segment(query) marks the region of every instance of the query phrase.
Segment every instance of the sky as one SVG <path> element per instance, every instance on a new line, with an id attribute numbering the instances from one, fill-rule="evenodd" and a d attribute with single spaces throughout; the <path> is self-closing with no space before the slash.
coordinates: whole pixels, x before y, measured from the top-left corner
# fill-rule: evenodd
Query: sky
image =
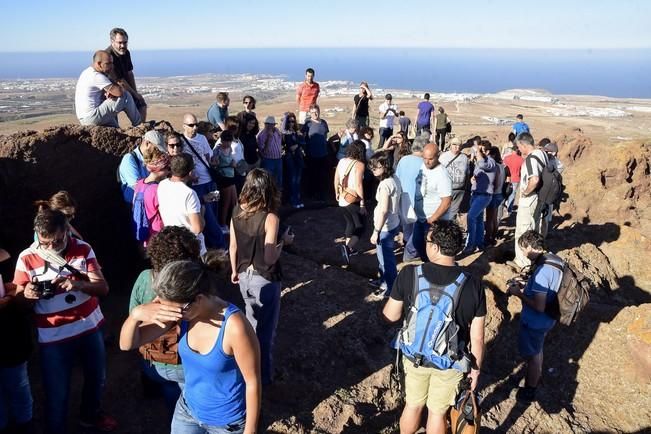
<path id="1" fill-rule="evenodd" d="M 651 47 L 651 0 L 445 0 L 343 0 L 268 0 L 124 1 L 116 2 L 32 0 L 3 0 L 0 6 L 2 21 L 0 35 L 5 43 L 0 52 L 93 51 L 108 45 L 108 33 L 112 27 L 123 27 L 129 34 L 130 50 L 161 49 L 299 47 L 403 47 L 557 49 L 614 49 Z"/>

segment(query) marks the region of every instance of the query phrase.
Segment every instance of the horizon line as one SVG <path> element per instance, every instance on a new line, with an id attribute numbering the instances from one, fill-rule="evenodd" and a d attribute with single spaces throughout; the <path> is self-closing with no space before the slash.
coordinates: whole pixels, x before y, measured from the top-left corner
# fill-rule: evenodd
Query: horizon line
<path id="1" fill-rule="evenodd" d="M 516 51 L 558 51 L 562 52 L 577 51 L 628 51 L 651 50 L 651 46 L 643 47 L 604 47 L 600 48 L 588 47 L 478 47 L 469 47 L 471 46 L 457 47 L 427 46 L 392 46 L 309 46 L 292 46 L 258 47 L 249 46 L 241 47 L 198 47 L 190 48 L 186 47 L 170 48 L 142 48 L 132 49 L 129 51 L 188 51 L 211 50 L 262 50 L 269 49 L 273 50 L 286 49 L 385 49 L 399 49 L 403 50 L 408 49 L 443 50 L 493 50 Z M 26 50 L 20 51 L 16 50 L 4 51 L 0 51 L 0 54 L 34 54 L 57 53 L 77 53 L 93 51 L 89 49 L 72 49 L 68 50 Z"/>

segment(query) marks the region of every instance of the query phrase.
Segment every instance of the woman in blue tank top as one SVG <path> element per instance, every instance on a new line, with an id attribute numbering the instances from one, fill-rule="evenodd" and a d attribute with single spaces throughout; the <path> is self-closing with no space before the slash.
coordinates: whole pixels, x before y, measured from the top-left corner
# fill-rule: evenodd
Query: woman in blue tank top
<path id="1" fill-rule="evenodd" d="M 261 389 L 259 345 L 252 327 L 238 308 L 220 298 L 220 284 L 214 274 L 201 264 L 191 261 L 175 261 L 165 266 L 156 277 L 154 288 L 159 297 L 153 302 L 135 307 L 123 325 L 120 337 L 120 349 L 125 350 L 135 349 L 143 344 L 154 340 L 180 321 L 181 333 L 178 350 L 182 360 L 185 378 L 185 388 L 177 403 L 171 427 L 171 434 L 256 433 L 260 410 Z"/>

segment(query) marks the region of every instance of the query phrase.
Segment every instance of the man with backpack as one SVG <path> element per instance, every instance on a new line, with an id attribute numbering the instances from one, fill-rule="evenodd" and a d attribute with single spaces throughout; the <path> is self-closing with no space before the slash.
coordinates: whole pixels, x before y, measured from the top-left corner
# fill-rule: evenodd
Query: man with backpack
<path id="1" fill-rule="evenodd" d="M 141 141 L 140 145 L 130 152 L 124 155 L 119 166 L 118 173 L 119 179 L 125 202 L 132 204 L 134 195 L 134 188 L 138 180 L 146 178 L 149 174 L 144 161 L 143 154 L 156 146 L 163 153 L 167 152 L 162 135 L 157 131 L 151 130 L 146 133 Z"/>
<path id="2" fill-rule="evenodd" d="M 453 221 L 434 221 L 427 235 L 427 255 L 430 262 L 419 265 L 407 265 L 399 273 L 388 301 L 383 310 L 384 317 L 391 322 L 397 322 L 404 314 L 405 320 L 396 340 L 396 346 L 403 355 L 401 359 L 404 366 L 405 406 L 400 421 L 400 433 L 414 433 L 420 428 L 421 414 L 426 405 L 428 410 L 426 433 L 446 433 L 446 413 L 455 400 L 458 388 L 465 375 L 469 376 L 471 390 L 476 390 L 484 349 L 484 326 L 486 311 L 486 298 L 479 279 L 455 263 L 455 256 L 464 246 L 463 234 L 460 227 Z"/>
<path id="3" fill-rule="evenodd" d="M 525 386 L 517 391 L 517 400 L 528 402 L 535 400 L 536 389 L 542 373 L 543 353 L 543 343 L 546 335 L 557 322 L 550 313 L 550 308 L 556 300 L 563 278 L 563 271 L 564 261 L 556 255 L 545 252 L 543 235 L 533 230 L 529 230 L 522 234 L 517 242 L 521 250 L 534 265 L 533 271 L 527 281 L 513 279 L 507 282 L 509 294 L 518 297 L 522 303 L 518 344 L 520 354 L 525 359 L 526 367 Z"/>
<path id="4" fill-rule="evenodd" d="M 515 258 L 513 262 L 518 271 L 530 265 L 530 261 L 519 246 L 519 239 L 527 230 L 535 230 L 540 231 L 541 225 L 541 214 L 537 212 L 538 204 L 538 193 L 542 183 L 543 172 L 548 164 L 548 160 L 545 152 L 535 147 L 535 143 L 533 137 L 528 133 L 522 133 L 516 138 L 516 142 L 524 161 L 521 168 L 520 177 L 520 193 L 516 218 L 515 237 Z"/>

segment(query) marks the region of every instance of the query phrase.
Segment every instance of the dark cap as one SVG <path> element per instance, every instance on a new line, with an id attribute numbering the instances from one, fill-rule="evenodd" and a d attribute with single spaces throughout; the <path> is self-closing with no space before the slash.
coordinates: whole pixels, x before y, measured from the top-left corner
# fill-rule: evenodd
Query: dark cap
<path id="1" fill-rule="evenodd" d="M 547 152 L 555 153 L 558 152 L 558 147 L 556 143 L 552 142 L 550 142 L 544 146 L 544 150 Z"/>

